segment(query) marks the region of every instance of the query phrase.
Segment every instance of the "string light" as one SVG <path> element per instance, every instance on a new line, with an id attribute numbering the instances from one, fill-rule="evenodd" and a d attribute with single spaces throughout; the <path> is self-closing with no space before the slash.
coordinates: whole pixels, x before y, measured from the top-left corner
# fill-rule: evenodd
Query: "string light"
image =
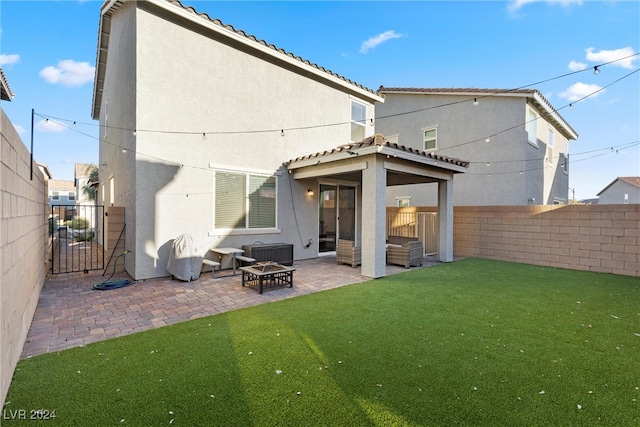
<path id="1" fill-rule="evenodd" d="M 479 100 L 478 102 L 477 98 L 474 98 L 473 106 L 478 106 L 479 104 Z"/>
<path id="2" fill-rule="evenodd" d="M 594 66 L 593 69 L 594 75 L 599 75 L 600 73 L 600 71 L 599 66 Z"/>
<path id="3" fill-rule="evenodd" d="M 206 133 L 203 132 L 202 135 L 202 139 L 205 140 L 207 139 Z"/>

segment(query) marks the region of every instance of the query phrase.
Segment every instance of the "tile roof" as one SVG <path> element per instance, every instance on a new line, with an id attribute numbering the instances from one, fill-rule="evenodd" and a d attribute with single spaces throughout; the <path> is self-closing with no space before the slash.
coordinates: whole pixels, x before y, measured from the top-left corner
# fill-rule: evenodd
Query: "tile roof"
<path id="1" fill-rule="evenodd" d="M 165 0 L 171 3 L 175 4 L 192 13 L 204 18 L 217 25 L 257 43 L 267 47 L 284 55 L 286 55 L 297 60 L 302 63 L 306 64 L 340 79 L 350 84 L 354 85 L 371 93 L 372 94 L 376 94 L 376 92 L 330 70 L 320 66 L 290 52 L 285 51 L 285 50 L 256 37 L 241 30 L 237 29 L 231 25 L 223 23 L 220 19 L 214 18 L 210 18 L 207 13 L 198 13 L 195 8 L 191 6 L 185 6 L 178 0 Z"/>
<path id="2" fill-rule="evenodd" d="M 48 185 L 49 191 L 54 190 L 60 190 L 64 191 L 71 190 L 75 190 L 75 186 L 74 181 L 66 180 L 60 180 L 52 179 L 48 181 Z"/>
<path id="3" fill-rule="evenodd" d="M 0 66 L 0 99 L 6 101 L 11 101 L 11 100 L 14 96 L 13 92 L 12 92 L 5 74 L 3 70 Z"/>
<path id="4" fill-rule="evenodd" d="M 291 59 L 301 67 L 309 66 L 330 78 L 337 79 L 345 84 L 351 85 L 359 89 L 360 93 L 369 95 L 377 100 L 382 101 L 381 96 L 375 91 L 353 81 L 345 77 L 276 46 L 221 21 L 222 20 L 212 18 L 206 13 L 201 13 L 191 6 L 185 6 L 178 0 L 159 0 L 154 3 L 164 3 L 176 6 L 202 19 L 203 23 L 207 23 L 212 24 L 223 30 L 227 31 L 232 35 L 238 36 L 250 44 L 254 44 L 255 48 L 265 47 L 269 49 L 274 56 Z M 103 17 L 101 17 L 101 22 L 99 30 L 98 51 L 96 62 L 96 75 L 94 85 L 93 117 L 98 119 L 99 103 L 101 100 L 101 95 L 98 88 L 102 86 L 104 75 L 104 65 L 106 61 L 108 42 L 109 44 L 110 22 L 103 25 Z M 102 12 L 104 16 L 110 17 L 113 12 L 124 4 L 125 0 L 105 0 L 103 9 L 110 4 L 111 6 Z"/>
<path id="5" fill-rule="evenodd" d="M 596 195 L 599 196 L 603 193 L 614 184 L 619 181 L 623 181 L 636 187 L 640 188 L 640 176 L 631 176 L 627 177 L 618 177 L 615 179 Z"/>
<path id="6" fill-rule="evenodd" d="M 393 150 L 415 154 L 430 159 L 462 167 L 467 168 L 470 162 L 458 159 L 440 155 L 434 152 L 429 152 L 416 149 L 388 141 L 381 133 L 368 137 L 361 141 L 341 145 L 335 148 L 295 158 L 286 162 L 287 165 L 298 161 L 313 159 L 337 153 L 343 152 L 351 154 L 355 154 L 358 149 L 366 148 L 374 146 L 383 147 L 387 147 Z"/>
<path id="7" fill-rule="evenodd" d="M 81 163 L 76 163 L 74 166 L 74 177 L 76 178 L 89 176 L 92 168 L 95 168 L 95 166 L 91 164 Z"/>
<path id="8" fill-rule="evenodd" d="M 640 187 L 640 176 L 631 176 L 629 177 L 619 177 L 618 179 L 629 183 L 630 184 L 634 185 L 632 186 Z"/>
<path id="9" fill-rule="evenodd" d="M 532 99 L 539 109 L 548 113 L 546 119 L 552 121 L 557 126 L 564 128 L 574 140 L 578 138 L 578 134 L 541 93 L 536 89 L 500 89 L 496 88 L 492 89 L 484 88 L 427 88 L 405 87 L 388 87 L 380 86 L 378 92 L 383 96 L 387 93 L 416 94 L 444 94 L 477 96 L 477 98 L 495 96 L 519 96 Z"/>

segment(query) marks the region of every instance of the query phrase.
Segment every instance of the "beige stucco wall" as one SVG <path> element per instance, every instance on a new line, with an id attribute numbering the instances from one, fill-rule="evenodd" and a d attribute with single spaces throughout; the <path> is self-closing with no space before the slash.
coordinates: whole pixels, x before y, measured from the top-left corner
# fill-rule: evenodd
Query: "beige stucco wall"
<path id="1" fill-rule="evenodd" d="M 18 134 L 2 109 L 0 109 L 0 132 L 1 136 L 0 167 L 1 215 L 0 224 L 0 368 L 0 407 L 3 406 L 13 373 L 23 347 L 46 275 L 45 263 L 48 245 L 47 212 L 47 191 L 45 179 L 38 167 L 34 165 L 32 181 L 31 174 L 30 153 L 22 142 Z"/>
<path id="2" fill-rule="evenodd" d="M 294 182 L 282 164 L 298 156 L 332 148 L 350 141 L 351 99 L 358 99 L 358 93 L 351 93 L 251 49 L 230 46 L 206 28 L 189 28 L 192 24 L 177 25 L 159 17 L 149 4 L 139 3 L 140 10 L 128 3 L 116 10 L 111 21 L 111 35 L 101 120 L 105 121 L 108 112 L 109 135 L 100 152 L 101 182 L 114 179 L 114 205 L 126 207 L 126 239 L 134 253 L 127 260 L 127 271 L 137 279 L 164 276 L 172 240 L 184 233 L 191 234 L 199 251 L 205 255 L 208 248 L 219 246 L 240 247 L 244 244 L 285 242 L 294 244 L 294 259 L 317 257 L 317 199 L 307 196 L 307 188 L 318 189 L 316 180 Z M 220 167 L 235 171 L 276 174 L 278 198 L 277 228 L 257 234 L 249 231 L 231 233 L 214 229 L 214 173 Z M 374 126 L 366 126 L 367 135 L 374 134 Z M 373 117 L 373 103 L 369 101 L 369 117 Z M 310 248 L 303 248 L 310 238 L 315 242 Z M 105 194 L 107 205 L 111 195 Z"/>

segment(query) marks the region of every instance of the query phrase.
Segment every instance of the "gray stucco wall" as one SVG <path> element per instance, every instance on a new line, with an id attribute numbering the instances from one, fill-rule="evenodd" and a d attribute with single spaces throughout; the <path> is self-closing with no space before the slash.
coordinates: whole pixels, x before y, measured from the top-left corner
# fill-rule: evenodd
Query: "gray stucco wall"
<path id="1" fill-rule="evenodd" d="M 602 192 L 600 193 L 599 197 L 598 204 L 640 204 L 640 188 L 637 187 L 627 182 L 621 180 L 617 180 Z"/>
<path id="2" fill-rule="evenodd" d="M 537 121 L 537 144 L 532 144 L 527 141 L 526 123 L 527 119 L 527 103 L 523 97 L 482 97 L 478 106 L 473 106 L 473 98 L 467 95 L 436 95 L 387 93 L 384 104 L 376 104 L 376 131 L 388 137 L 397 135 L 399 144 L 419 149 L 423 149 L 423 129 L 437 127 L 438 154 L 460 158 L 471 162 L 466 173 L 455 177 L 454 205 L 530 205 L 529 199 L 535 199 L 535 204 L 552 204 L 554 200 L 568 200 L 568 174 L 558 167 L 564 161 L 558 159 L 557 154 L 568 150 L 567 141 L 555 131 L 555 156 L 546 162 L 549 124 L 543 118 Z M 395 206 L 397 198 L 411 197 L 411 206 L 431 206 L 437 204 L 437 186 L 433 184 L 426 186 L 390 187 L 387 191 L 387 206 Z M 485 142 L 487 136 L 491 136 L 489 142 Z"/>
<path id="3" fill-rule="evenodd" d="M 317 180 L 294 182 L 282 164 L 289 159 L 338 146 L 350 141 L 351 101 L 354 95 L 304 75 L 267 57 L 221 43 L 218 35 L 172 23 L 157 16 L 153 10 L 141 10 L 127 4 L 114 13 L 112 24 L 105 97 L 108 101 L 109 125 L 129 129 L 137 129 L 137 133 L 110 131 L 109 143 L 102 143 L 101 162 L 106 159 L 105 178 L 112 175 L 116 181 L 114 204 L 126 206 L 127 218 L 126 233 L 127 247 L 135 251 L 135 265 L 126 264 L 128 271 L 137 279 L 167 275 L 166 264 L 173 239 L 184 233 L 190 234 L 202 255 L 211 247 L 230 246 L 237 247 L 259 241 L 265 243 L 286 242 L 294 244 L 295 260 L 317 256 Z M 247 230 L 230 232 L 214 229 L 214 173 L 220 167 L 233 171 L 277 174 L 278 209 L 277 228 L 257 233 Z M 309 249 L 302 247 L 310 238 L 315 242 Z M 120 142 L 132 148 L 122 154 Z M 316 191 L 312 198 L 307 195 L 308 187 Z M 373 134 L 374 126 L 367 126 L 367 135 Z M 369 104 L 370 118 L 373 114 L 373 105 Z"/>

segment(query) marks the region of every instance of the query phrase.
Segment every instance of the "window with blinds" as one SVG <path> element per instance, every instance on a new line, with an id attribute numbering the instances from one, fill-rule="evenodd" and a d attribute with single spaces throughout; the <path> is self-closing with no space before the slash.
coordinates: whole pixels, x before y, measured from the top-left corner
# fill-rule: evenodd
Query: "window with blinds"
<path id="1" fill-rule="evenodd" d="M 245 173 L 235 173 L 223 171 L 217 171 L 215 175 L 215 228 L 242 229 L 276 228 L 276 180 L 274 176 L 268 176 Z"/>

